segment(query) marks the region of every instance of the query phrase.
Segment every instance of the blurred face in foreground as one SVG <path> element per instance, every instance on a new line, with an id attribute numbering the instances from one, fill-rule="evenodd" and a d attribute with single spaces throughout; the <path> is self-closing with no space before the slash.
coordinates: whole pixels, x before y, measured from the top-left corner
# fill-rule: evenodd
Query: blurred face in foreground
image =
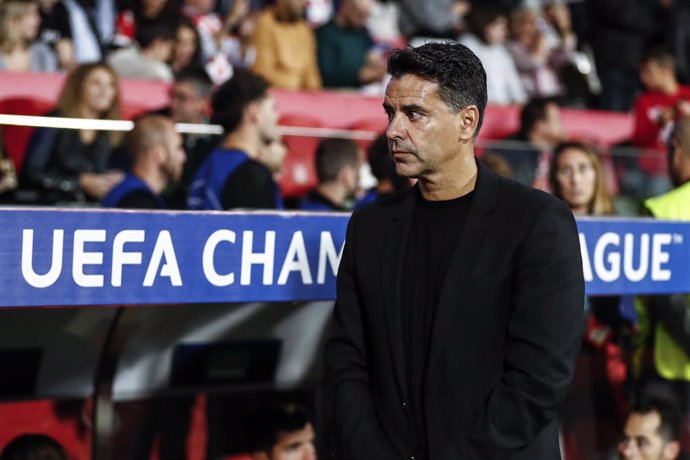
<path id="1" fill-rule="evenodd" d="M 618 450 L 620 459 L 625 460 L 673 460 L 677 458 L 679 451 L 679 443 L 676 441 L 669 441 L 664 439 L 659 432 L 659 428 L 661 424 L 661 417 L 656 411 L 645 414 L 633 413 L 629 416 L 624 428 L 624 437 L 619 446 Z"/>

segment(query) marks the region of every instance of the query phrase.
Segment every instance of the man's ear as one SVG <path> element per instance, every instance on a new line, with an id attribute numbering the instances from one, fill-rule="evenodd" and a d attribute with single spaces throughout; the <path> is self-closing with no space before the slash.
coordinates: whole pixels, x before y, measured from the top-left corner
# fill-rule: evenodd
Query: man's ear
<path id="1" fill-rule="evenodd" d="M 151 155 L 155 158 L 156 163 L 161 164 L 165 163 L 167 159 L 167 151 L 161 143 L 155 143 L 150 147 L 151 151 Z"/>
<path id="2" fill-rule="evenodd" d="M 472 140 L 477 129 L 479 121 L 479 111 L 476 105 L 471 105 L 462 109 L 458 112 L 459 134 L 458 140 L 462 143 L 466 143 Z"/>

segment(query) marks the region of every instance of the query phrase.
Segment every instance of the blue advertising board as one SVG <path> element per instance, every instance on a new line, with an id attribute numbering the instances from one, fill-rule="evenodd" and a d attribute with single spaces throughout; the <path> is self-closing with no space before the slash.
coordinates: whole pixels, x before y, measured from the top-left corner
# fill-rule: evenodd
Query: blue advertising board
<path id="1" fill-rule="evenodd" d="M 108 210 L 4 209 L 0 211 L 0 255 L 0 307 L 28 306 L 117 305 L 311 300 L 326 300 L 335 298 L 335 279 L 344 241 L 348 214 L 272 212 L 145 212 Z M 578 220 L 587 292 L 594 295 L 690 292 L 690 224 L 639 219 L 584 219 Z"/>
<path id="2" fill-rule="evenodd" d="M 246 213 L 143 212 L 100 210 L 0 210 L 0 240 L 2 259 L 0 266 L 0 306 L 159 304 L 200 302 L 234 302 L 332 299 L 335 291 L 335 277 L 345 236 L 348 214 Z"/>

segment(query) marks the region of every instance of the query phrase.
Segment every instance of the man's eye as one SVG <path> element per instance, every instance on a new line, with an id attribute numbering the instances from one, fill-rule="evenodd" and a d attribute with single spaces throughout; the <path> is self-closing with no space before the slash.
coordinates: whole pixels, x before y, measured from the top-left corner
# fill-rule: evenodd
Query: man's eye
<path id="1" fill-rule="evenodd" d="M 412 111 L 414 112 L 409 112 L 408 117 L 410 120 L 414 121 L 419 119 L 423 116 L 418 112 L 416 112 Z"/>

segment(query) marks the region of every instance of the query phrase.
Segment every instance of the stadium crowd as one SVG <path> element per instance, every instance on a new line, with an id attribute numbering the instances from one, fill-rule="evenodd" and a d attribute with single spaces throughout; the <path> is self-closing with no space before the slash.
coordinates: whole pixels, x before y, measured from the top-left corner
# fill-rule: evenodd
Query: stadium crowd
<path id="1" fill-rule="evenodd" d="M 0 170 L 0 198 L 3 204 L 93 206 L 148 209 L 224 210 L 231 209 L 285 209 L 349 211 L 411 185 L 397 176 L 384 136 L 364 146 L 350 139 L 325 139 L 313 153 L 318 185 L 304 196 L 282 196 L 278 182 L 287 151 L 279 133 L 279 114 L 269 88 L 316 91 L 326 89 L 381 96 L 387 80 L 386 63 L 390 49 L 435 40 L 456 40 L 476 52 L 487 70 L 489 104 L 521 106 L 520 129 L 506 138 L 485 143 L 480 158 L 499 174 L 556 194 L 579 216 L 669 216 L 655 212 L 655 202 L 644 201 L 690 181 L 690 129 L 686 118 L 690 116 L 690 5 L 678 0 L 433 0 L 423 1 L 331 0 L 0 0 L 0 72 L 64 72 L 68 75 L 50 116 L 108 120 L 121 119 L 119 78 L 156 79 L 170 84 L 169 105 L 137 117 L 132 132 L 125 134 L 87 129 L 36 128 L 19 165 L 3 158 Z M 667 301 L 594 296 L 583 300 L 587 316 L 576 374 L 562 414 L 562 441 L 568 460 L 602 458 L 674 458 L 690 449 L 688 423 L 690 412 L 690 330 L 679 327 L 667 334 L 680 354 L 681 370 L 664 368 L 652 352 L 666 343 L 653 339 L 664 324 L 687 324 L 688 296 Z M 617 146 L 595 146 L 587 139 L 568 138 L 560 113 L 563 107 L 632 112 L 635 126 L 628 141 Z M 175 133 L 174 123 L 215 124 L 223 127 L 223 135 Z M 268 455 L 271 445 L 261 441 L 255 459 L 289 458 Z M 646 438 L 663 456 L 639 456 Z M 673 398 L 672 407 L 645 397 Z M 300 415 L 298 430 L 311 425 L 306 415 Z M 311 439 L 304 458 L 315 456 Z"/>

